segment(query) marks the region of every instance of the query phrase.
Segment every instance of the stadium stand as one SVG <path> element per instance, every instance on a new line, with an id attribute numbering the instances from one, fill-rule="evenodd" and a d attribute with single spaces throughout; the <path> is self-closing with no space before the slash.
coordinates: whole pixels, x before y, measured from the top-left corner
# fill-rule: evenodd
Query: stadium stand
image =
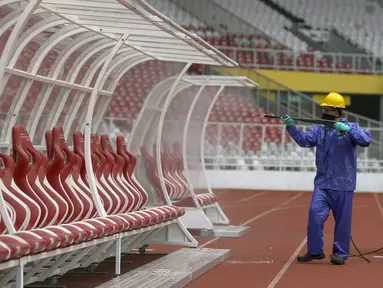
<path id="1" fill-rule="evenodd" d="M 310 24 L 302 23 L 302 19 L 291 14 L 282 13 L 283 5 L 279 7 L 272 1 L 264 1 L 260 0 L 252 1 L 242 0 L 237 2 L 227 1 L 204 1 L 198 0 L 191 2 L 184 0 L 153 1 L 153 5 L 166 14 L 167 6 L 185 26 L 184 27 L 201 35 L 206 34 L 204 39 L 216 46 L 226 54 L 235 59 L 242 65 L 248 67 L 257 67 L 269 69 L 276 69 L 341 73 L 356 73 L 360 74 L 381 73 L 381 65 L 378 57 L 367 55 L 366 50 L 356 48 L 344 51 L 338 48 L 329 49 L 327 43 L 331 33 L 328 28 L 318 29 L 306 27 Z M 210 17 L 209 14 L 215 13 L 216 17 Z M 259 20 L 254 21 L 254 15 Z M 276 21 L 267 21 L 272 18 Z"/>
<path id="2" fill-rule="evenodd" d="M 307 1 L 295 0 L 272 0 L 276 3 L 298 17 L 302 18 L 309 25 L 314 29 L 318 28 L 323 29 L 334 29 L 344 37 L 364 50 L 379 57 L 383 57 L 383 34 L 381 29 L 382 25 L 382 18 L 383 8 L 378 1 L 338 0 L 333 1 L 329 0 L 320 2 L 311 0 Z"/>
<path id="3" fill-rule="evenodd" d="M 241 49 L 237 50 L 230 49 L 236 47 L 249 48 L 287 50 L 302 52 L 303 51 L 313 51 L 313 49 L 290 32 L 286 31 L 283 27 L 288 21 L 260 1 L 249 2 L 250 7 L 239 5 L 229 1 L 217 1 L 217 4 L 229 9 L 242 9 L 249 12 L 251 16 L 255 13 L 263 21 L 257 22 L 258 27 L 261 31 L 265 31 L 265 34 L 258 33 L 253 35 L 235 34 L 231 34 L 227 32 L 223 34 L 215 30 L 211 26 L 192 15 L 188 12 L 177 5 L 177 2 L 173 2 L 165 0 L 159 1 L 149 1 L 154 7 L 173 19 L 185 28 L 201 37 L 212 45 L 220 47 L 220 50 L 229 56 L 237 60 L 239 64 L 248 65 L 256 64 L 264 67 L 273 66 L 273 59 L 271 55 L 268 51 L 257 51 Z M 314 56 L 302 54 L 296 61 L 297 66 L 312 67 Z M 285 66 L 293 66 L 293 59 L 288 54 L 279 53 L 278 65 Z M 326 59 L 317 59 L 322 64 L 324 69 L 328 63 Z M 248 18 L 236 10 L 232 11 L 241 17 Z M 270 24 L 270 16 L 278 20 Z M 270 41 L 270 37 L 275 38 L 277 41 Z M 285 45 L 278 44 L 283 42 Z"/>
<path id="4" fill-rule="evenodd" d="M 262 31 L 270 37 L 275 38 L 279 43 L 283 43 L 289 49 L 293 51 L 308 51 L 308 45 L 289 31 L 284 28 L 291 26 L 291 21 L 279 13 L 272 9 L 260 0 L 252 1 L 243 0 L 235 2 L 229 0 L 223 1 L 214 0 L 215 3 L 229 10 L 235 14 L 256 26 Z M 255 17 L 258 21 L 252 21 Z M 270 21 L 271 18 L 275 21 Z"/>

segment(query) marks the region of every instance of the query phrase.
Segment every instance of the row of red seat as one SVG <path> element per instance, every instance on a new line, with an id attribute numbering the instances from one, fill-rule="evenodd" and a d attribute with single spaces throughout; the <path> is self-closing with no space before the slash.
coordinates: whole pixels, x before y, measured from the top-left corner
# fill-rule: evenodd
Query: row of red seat
<path id="1" fill-rule="evenodd" d="M 172 152 L 169 146 L 165 144 L 164 147 L 164 153 L 161 154 L 161 162 L 163 173 L 163 177 L 170 200 L 176 205 L 185 207 L 196 206 L 192 199 L 193 195 L 189 187 L 188 182 L 183 173 L 184 165 L 181 151 L 181 147 L 179 143 L 174 143 L 174 148 Z M 143 155 L 146 174 L 151 184 L 159 195 L 162 195 L 161 190 L 160 179 L 158 174 L 156 161 L 155 157 L 150 154 L 148 149 L 144 144 L 141 148 L 141 154 Z M 205 207 L 218 201 L 218 197 L 212 193 L 200 193 L 195 195 L 196 199 L 201 207 Z M 153 155 L 155 155 L 155 148 Z"/>
<path id="2" fill-rule="evenodd" d="M 15 126 L 12 131 L 12 157 L 1 152 L 0 186 L 2 194 L 1 206 L 6 207 L 10 219 L 2 218 L 0 224 L 1 234 L 0 239 L 0 262 L 65 247 L 100 238 L 165 222 L 182 216 L 185 212 L 182 208 L 170 205 L 147 209 L 143 209 L 148 200 L 148 195 L 132 175 L 135 165 L 135 158 L 127 150 L 122 136 L 117 137 L 117 150 L 114 152 L 107 135 L 98 136 L 94 133 L 91 140 L 92 164 L 96 179 L 97 192 L 107 216 L 101 217 L 96 207 L 97 196 L 92 195 L 86 174 L 84 150 L 83 146 L 84 138 L 80 132 L 75 132 L 73 136 L 74 148 L 72 152 L 66 144 L 62 127 L 54 127 L 52 131 L 46 132 L 47 154 L 37 151 L 32 144 L 28 134 L 23 126 Z"/>

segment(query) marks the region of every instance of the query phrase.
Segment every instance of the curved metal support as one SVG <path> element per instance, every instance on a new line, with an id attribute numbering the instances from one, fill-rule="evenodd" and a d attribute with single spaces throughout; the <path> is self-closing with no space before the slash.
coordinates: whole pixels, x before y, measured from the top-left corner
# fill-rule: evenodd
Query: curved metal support
<path id="1" fill-rule="evenodd" d="M 174 76 L 167 78 L 157 83 L 151 90 L 146 97 L 143 105 L 136 120 L 136 124 L 133 127 L 131 133 L 132 137 L 129 137 L 129 138 L 126 144 L 129 151 L 134 154 L 138 154 L 139 150 L 139 148 L 137 149 L 133 149 L 136 147 L 132 147 L 133 140 L 137 130 L 140 122 L 141 122 L 143 115 L 146 109 L 150 108 L 151 101 L 155 91 L 160 90 L 160 91 L 167 88 L 169 86 L 165 84 L 169 83 L 168 82 L 172 83 L 176 77 L 177 76 Z M 139 143 L 142 141 L 138 141 Z"/>
<path id="2" fill-rule="evenodd" d="M 107 69 L 113 58 L 120 48 L 124 43 L 129 34 L 124 34 L 115 45 L 105 62 L 100 73 L 99 74 L 94 87 L 89 103 L 86 116 L 86 122 L 84 134 L 84 148 L 86 171 L 87 177 L 89 182 L 89 186 L 99 214 L 101 216 L 106 216 L 106 213 L 103 207 L 97 190 L 95 177 L 92 165 L 91 152 L 90 142 L 91 134 L 93 113 L 97 99 L 100 87 L 101 81 L 104 76 Z"/>
<path id="3" fill-rule="evenodd" d="M 69 83 L 74 83 L 77 78 L 79 73 L 81 69 L 92 56 L 103 49 L 112 47 L 115 43 L 115 42 L 109 39 L 102 38 L 98 41 L 94 43 L 85 49 L 76 60 L 73 64 L 71 68 L 66 77 L 66 81 L 71 82 Z"/>
<path id="4" fill-rule="evenodd" d="M 18 0 L 1 0 L 0 3 L 1 4 L 0 7 L 3 6 L 9 5 L 15 3 L 21 2 L 22 3 L 26 1 Z"/>
<path id="5" fill-rule="evenodd" d="M 52 66 L 52 69 L 50 70 L 48 75 L 50 75 L 53 79 L 57 79 L 63 72 L 63 69 L 64 65 L 70 56 L 78 49 L 82 46 L 91 42 L 103 39 L 104 38 L 100 35 L 96 34 L 93 32 L 87 32 L 77 37 L 62 50 Z"/>
<path id="6" fill-rule="evenodd" d="M 51 37 L 44 44 L 40 46 L 30 63 L 27 70 L 33 74 L 37 74 L 45 58 L 50 51 L 60 42 L 66 38 L 87 31 L 83 28 L 77 28 L 73 25 L 69 25 L 64 27 L 57 32 Z M 23 79 L 17 96 L 16 95 L 17 102 L 13 110 L 13 112 L 10 116 L 10 120 L 7 116 L 6 122 L 7 124 L 9 120 L 8 128 L 6 131 L 5 141 L 7 144 L 10 140 L 13 126 L 16 122 L 20 111 L 29 92 L 33 84 L 34 80 L 27 79 Z M 32 38 L 26 36 L 29 40 L 26 39 L 27 42 L 20 45 L 27 45 Z M 34 30 L 32 34 L 35 34 L 36 30 Z M 55 112 L 58 114 L 61 112 L 57 111 Z M 48 97 L 51 95 L 44 94 Z M 5 130 L 3 128 L 3 133 Z M 33 138 L 30 139 L 33 141 Z"/>
<path id="7" fill-rule="evenodd" d="M 122 48 L 117 52 L 115 57 L 114 58 L 111 62 L 105 74 L 100 83 L 100 88 L 103 88 L 105 83 L 109 76 L 112 72 L 115 67 L 121 65 L 121 67 L 124 63 L 123 62 L 128 60 L 132 58 L 136 55 L 142 55 L 142 53 L 130 53 L 135 50 L 133 50 L 129 48 Z M 90 86 L 93 79 L 99 69 L 103 64 L 107 58 L 109 54 L 109 51 L 107 50 L 96 59 L 92 64 L 86 73 L 83 79 L 85 86 Z M 124 59 L 121 61 L 120 57 Z M 110 90 L 110 91 L 114 92 L 114 88 L 113 90 Z M 125 53 L 129 53 L 126 56 Z"/>
<path id="8" fill-rule="evenodd" d="M 111 91 L 115 91 L 114 90 L 118 83 L 121 79 L 128 71 L 129 70 L 135 66 L 129 65 L 128 66 L 124 68 L 119 72 L 115 78 L 114 82 L 112 82 L 111 87 Z M 147 61 L 151 59 L 153 59 L 152 58 L 144 54 L 142 54 L 142 57 L 139 62 L 138 60 L 136 63 L 136 65 Z M 124 66 L 119 66 L 122 67 Z"/>
<path id="9" fill-rule="evenodd" d="M 33 13 L 39 6 L 42 0 L 35 0 L 29 2 L 24 9 L 23 13 L 20 15 L 19 19 L 11 33 L 11 34 L 5 46 L 0 59 L 0 99 L 1 99 L 5 85 L 3 81 L 4 74 L 9 61 L 12 54 L 11 51 L 15 49 L 16 42 L 25 26 L 28 20 Z"/>
<path id="10" fill-rule="evenodd" d="M 76 61 L 72 66 L 71 70 L 68 74 L 68 77 L 71 73 L 73 69 L 74 71 L 76 67 L 78 65 L 84 65 L 89 59 L 88 57 L 92 50 L 93 49 L 99 45 L 103 44 L 106 41 L 100 41 L 104 38 L 103 37 L 99 35 L 94 35 L 88 40 L 90 41 L 81 41 L 85 43 L 78 46 L 72 53 L 80 47 L 88 43 L 93 41 L 100 40 L 89 47 L 78 57 Z M 64 121 L 63 128 L 65 137 L 66 139 L 69 135 L 70 130 L 74 120 L 81 106 L 86 93 L 84 92 L 77 92 L 75 96 L 78 99 L 75 105 L 68 116 L 68 118 L 67 116 Z M 82 78 L 82 83 L 84 83 L 86 77 Z M 85 56 L 87 60 L 82 60 L 84 59 Z M 77 73 L 81 70 L 80 68 Z M 77 74 L 75 77 L 77 78 Z"/>
<path id="11" fill-rule="evenodd" d="M 146 61 L 151 58 L 139 52 L 131 49 L 128 53 L 122 53 L 117 56 L 111 64 L 108 70 L 107 75 L 102 81 L 102 86 L 106 90 L 114 92 L 117 85 L 125 73 L 133 67 L 131 63 L 128 63 L 128 66 L 125 66 L 125 62 L 133 58 L 135 59 L 131 61 L 136 65 Z M 110 85 L 106 85 L 106 82 L 109 77 L 113 78 Z M 125 71 L 122 74 L 121 71 Z M 124 48 L 120 50 L 125 50 Z"/>
<path id="12" fill-rule="evenodd" d="M 135 53 L 131 53 L 131 49 L 127 50 L 125 47 L 125 49 L 121 49 L 121 51 L 127 51 L 128 55 L 124 56 L 124 54 L 122 54 L 122 59 L 120 59 L 114 63 L 113 64 L 113 60 L 109 65 L 110 67 L 101 81 L 100 86 L 100 87 L 104 87 L 105 83 L 110 76 L 113 72 L 113 70 L 117 65 L 117 67 L 121 67 L 126 71 L 130 70 L 130 69 L 136 65 L 145 61 L 149 58 L 143 54 L 139 55 Z M 94 115 L 94 123 L 93 128 L 96 129 L 92 131 L 97 131 L 96 128 L 97 130 L 99 124 L 102 119 L 97 119 L 103 114 L 99 113 Z M 116 86 L 118 82 L 123 76 L 123 74 L 119 74 L 115 79 L 115 85 L 111 87 L 113 89 L 109 91 L 114 91 Z M 81 130 L 85 129 L 81 126 Z M 97 70 L 93 71 L 96 72 L 99 67 L 97 67 Z M 118 52 L 116 55 L 119 54 Z M 133 56 L 136 55 L 135 57 Z M 111 98 L 110 96 L 109 99 Z M 105 109 L 107 108 L 106 106 Z"/>
<path id="13" fill-rule="evenodd" d="M 118 83 L 127 72 L 134 67 L 139 64 L 147 61 L 151 59 L 153 59 L 145 54 L 137 54 L 135 58 L 138 58 L 127 66 L 126 67 L 124 62 L 119 63 L 118 66 L 112 74 L 112 71 L 115 67 L 117 63 L 114 64 L 112 70 L 112 65 L 110 71 L 111 71 L 110 75 L 108 76 L 113 75 L 113 79 L 111 83 L 105 88 L 105 83 L 104 84 L 104 88 L 108 90 L 111 91 L 115 91 L 115 89 Z M 151 98 L 152 92 L 156 90 L 157 89 L 153 88 L 146 98 L 143 106 L 137 118 L 136 123 L 139 123 L 141 119 L 141 115 L 142 115 L 148 102 Z M 129 150 L 130 149 L 130 145 L 131 139 L 130 137 L 127 142 L 127 146 Z M 136 131 L 136 126 L 138 125 L 134 125 L 131 133 L 133 136 L 133 131 Z M 98 128 L 101 122 L 97 122 L 99 123 L 96 123 L 95 127 Z M 162 82 L 160 82 L 154 87 L 158 87 Z M 104 112 L 100 112 L 105 113 L 107 107 L 106 106 Z M 128 59 L 126 58 L 123 60 L 125 61 Z M 105 82 L 107 78 L 105 78 L 104 81 Z M 121 71 L 117 71 L 120 70 L 121 68 Z"/>
<path id="14" fill-rule="evenodd" d="M 206 86 L 210 78 L 211 77 L 207 77 L 206 82 L 201 86 L 191 104 L 185 121 L 183 133 L 182 146 L 183 162 L 184 170 L 188 179 L 191 179 L 188 169 L 187 160 L 187 143 L 188 143 L 187 139 L 189 129 L 189 125 L 193 110 L 199 98 Z M 192 182 L 191 180 L 187 181 L 190 191 L 192 191 L 192 194 L 195 194 L 194 189 Z M 192 197 L 196 207 L 200 207 L 199 203 L 196 199 L 195 197 Z"/>
<path id="15" fill-rule="evenodd" d="M 28 69 L 32 74 L 36 74 L 41 66 L 44 59 L 53 48 L 58 44 L 65 39 L 81 33 L 86 32 L 86 29 L 82 28 L 78 28 L 74 25 L 68 25 L 57 31 L 55 34 L 48 38 L 48 40 L 42 44 L 36 54 L 33 58 L 28 68 Z"/>
<path id="16" fill-rule="evenodd" d="M 19 16 L 17 15 L 21 15 L 24 10 L 24 7 L 19 7 L 8 14 L 3 18 L 0 21 L 0 36 L 1 36 L 9 29 L 18 22 Z M 39 10 L 43 10 L 38 8 L 39 9 L 36 9 L 34 15 Z"/>
<path id="17" fill-rule="evenodd" d="M 212 100 L 207 112 L 205 118 L 203 125 L 201 141 L 200 146 L 200 160 L 202 168 L 203 176 L 205 179 L 207 187 L 209 193 L 213 193 L 210 183 L 207 176 L 205 161 L 205 153 L 204 144 L 205 136 L 208 120 L 215 103 L 225 86 L 221 86 L 219 90 Z M 214 203 L 211 207 L 205 208 L 204 211 L 207 216 L 213 225 L 218 224 L 229 225 L 230 221 L 218 203 Z"/>
<path id="18" fill-rule="evenodd" d="M 110 53 L 109 49 L 105 51 L 95 59 L 91 66 L 87 71 L 83 79 L 83 82 L 90 86 L 96 74 L 100 67 L 104 64 Z M 104 81 L 104 76 L 101 80 L 99 87 L 102 89 Z M 81 131 L 85 129 L 85 123 L 82 123 L 83 126 L 79 127 Z M 115 56 L 123 50 L 124 49 L 120 49 L 120 50 L 116 52 Z M 93 121 L 97 120 L 96 119 L 95 114 L 93 114 Z M 113 61 L 113 59 L 112 59 L 108 66 L 109 67 Z M 107 76 L 107 70 L 104 75 Z M 92 128 L 94 128 L 94 125 L 92 125 Z M 81 120 L 79 124 L 82 122 Z M 84 116 L 85 118 L 85 113 Z"/>
<path id="19" fill-rule="evenodd" d="M 112 43 L 107 44 L 103 45 L 92 51 L 93 55 L 100 51 L 105 50 L 103 49 L 108 49 L 96 58 L 85 74 L 82 80 L 82 85 L 86 86 L 90 86 L 94 76 L 105 61 L 109 54 L 110 54 L 109 47 Z M 58 103 L 57 107 L 55 110 L 55 112 L 50 115 L 51 119 L 48 122 L 51 126 L 56 125 L 64 107 L 67 100 L 72 90 L 66 89 L 62 96 L 58 99 L 56 103 Z"/>
<path id="20" fill-rule="evenodd" d="M 46 30 L 54 27 L 60 25 L 68 23 L 68 21 L 62 19 L 56 16 L 52 16 L 42 20 L 30 28 L 21 35 L 19 40 L 16 43 L 17 47 L 9 63 L 9 68 L 14 68 L 14 67 L 19 59 L 22 52 L 29 43 L 37 36 Z M 76 25 L 70 25 L 71 28 Z M 29 68 L 28 66 L 28 71 L 30 71 Z"/>
<path id="21" fill-rule="evenodd" d="M 61 51 L 59 55 L 56 59 L 47 75 L 53 79 L 57 79 L 63 72 L 63 68 L 68 58 L 79 48 L 87 43 L 104 38 L 99 35 L 95 35 L 94 32 L 87 32 L 73 40 L 66 48 Z M 44 86 L 47 89 L 42 89 L 38 97 L 37 102 L 41 105 L 35 105 L 31 115 L 35 116 L 30 118 L 27 124 L 27 129 L 30 133 L 31 139 L 33 139 L 38 124 L 41 116 L 43 112 L 55 85 L 49 84 Z"/>
<path id="22" fill-rule="evenodd" d="M 70 70 L 66 76 L 66 81 L 70 83 L 75 83 L 76 80 L 81 70 L 88 60 L 101 50 L 112 47 L 115 42 L 108 39 L 102 39 L 94 43 L 84 50 L 76 60 L 73 64 Z M 60 96 L 56 101 L 58 107 L 61 101 L 65 103 L 70 93 L 69 89 L 63 90 L 62 88 L 59 94 Z M 48 120 L 46 124 L 45 130 L 48 130 L 52 124 L 57 113 L 54 109 L 48 116 Z M 78 95 L 78 101 L 80 105 L 86 93 L 84 92 L 76 92 L 76 98 Z M 80 106 L 76 109 L 72 109 L 71 114 L 76 115 L 77 111 Z M 82 84 L 86 83 L 88 78 L 84 76 L 82 80 Z M 64 132 L 71 126 L 66 126 Z M 69 135 L 64 134 L 66 138 Z M 74 117 L 70 119 L 74 120 Z M 88 69 L 87 73 L 90 71 Z M 92 81 L 90 79 L 89 83 Z M 66 124 L 71 124 L 70 122 Z"/>
<path id="23" fill-rule="evenodd" d="M 154 112 L 159 112 L 163 111 L 163 108 L 159 107 L 160 103 L 164 98 L 166 94 L 167 93 L 168 93 L 172 86 L 167 86 L 164 91 L 161 91 L 159 96 L 153 100 L 157 102 L 152 106 L 154 107 L 149 107 L 149 109 L 159 109 Z M 149 121 L 148 119 L 146 125 L 141 134 L 141 139 L 137 142 L 141 144 L 142 144 L 148 132 L 148 130 L 151 126 L 152 121 L 153 122 L 155 115 L 150 115 Z M 171 100 L 179 93 L 183 90 L 188 88 L 192 86 L 191 84 L 187 83 L 182 83 L 183 84 L 182 86 L 178 85 L 177 89 L 178 90 L 174 92 Z M 151 145 L 151 141 L 147 141 L 150 143 Z M 153 91 L 155 91 L 154 88 Z M 173 78 L 175 77 L 170 77 Z"/>
<path id="24" fill-rule="evenodd" d="M 108 74 L 108 77 L 113 77 L 112 80 L 110 84 L 106 85 L 107 78 L 106 77 L 103 81 L 103 86 L 105 90 L 114 91 L 115 91 L 116 87 L 118 83 L 126 72 L 127 71 L 139 64 L 144 62 L 150 59 L 151 58 L 147 56 L 138 52 L 134 52 L 128 56 L 124 57 L 124 61 L 120 63 L 115 63 L 111 68 Z M 95 130 L 96 131 L 97 131 L 101 123 L 103 116 L 108 108 L 112 97 L 108 97 L 107 101 L 106 102 L 102 107 L 102 109 L 99 113 L 99 115 L 96 115 L 94 124 Z M 115 77 L 111 76 L 115 73 L 111 73 L 118 64 L 118 68 L 123 67 L 122 71 L 126 71 L 123 73 L 118 73 L 117 77 Z M 124 62 L 128 60 L 134 60 L 127 66 L 126 67 Z M 133 58 L 134 56 L 134 59 L 130 59 Z"/>
<path id="25" fill-rule="evenodd" d="M 205 117 L 203 125 L 202 132 L 200 147 L 200 158 L 203 174 L 205 178 L 205 180 L 207 184 L 207 188 L 210 193 L 213 193 L 211 187 L 210 183 L 206 180 L 208 179 L 205 167 L 204 152 L 204 142 L 206 130 L 207 125 L 209 117 L 216 101 L 224 88 L 225 88 L 225 85 L 222 85 L 212 100 Z"/>
<path id="26" fill-rule="evenodd" d="M 180 81 L 184 75 L 190 67 L 192 63 L 187 63 L 178 76 L 173 84 L 165 101 L 164 106 L 162 112 L 160 116 L 158 127 L 156 141 L 156 156 L 155 154 L 156 159 L 158 175 L 160 180 L 161 189 L 165 192 L 165 197 L 169 205 L 170 204 L 171 204 L 170 198 L 169 198 L 165 184 L 163 176 L 162 166 L 161 159 L 161 146 L 162 130 L 165 117 L 167 109 L 173 96 L 173 94 Z"/>

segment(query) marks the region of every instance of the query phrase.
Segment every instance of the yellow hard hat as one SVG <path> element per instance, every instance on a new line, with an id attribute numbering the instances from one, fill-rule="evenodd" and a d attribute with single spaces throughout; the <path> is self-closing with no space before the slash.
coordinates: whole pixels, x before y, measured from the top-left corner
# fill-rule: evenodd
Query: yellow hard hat
<path id="1" fill-rule="evenodd" d="M 345 108 L 345 101 L 343 97 L 338 93 L 334 92 L 330 92 L 324 99 L 323 103 L 319 104 L 321 105 L 319 106 L 326 107 Z"/>

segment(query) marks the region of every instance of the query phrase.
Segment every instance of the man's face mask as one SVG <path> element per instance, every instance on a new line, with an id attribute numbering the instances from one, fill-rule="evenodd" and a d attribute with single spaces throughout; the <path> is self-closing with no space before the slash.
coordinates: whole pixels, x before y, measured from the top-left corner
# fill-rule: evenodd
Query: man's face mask
<path id="1" fill-rule="evenodd" d="M 324 110 L 323 108 L 322 115 L 322 119 L 326 120 L 330 120 L 332 121 L 336 120 L 336 119 L 338 116 L 331 115 L 334 114 L 338 114 L 335 109 L 327 108 L 327 106 Z"/>
<path id="2" fill-rule="evenodd" d="M 322 119 L 327 120 L 334 120 L 338 117 L 325 113 L 322 113 Z"/>

